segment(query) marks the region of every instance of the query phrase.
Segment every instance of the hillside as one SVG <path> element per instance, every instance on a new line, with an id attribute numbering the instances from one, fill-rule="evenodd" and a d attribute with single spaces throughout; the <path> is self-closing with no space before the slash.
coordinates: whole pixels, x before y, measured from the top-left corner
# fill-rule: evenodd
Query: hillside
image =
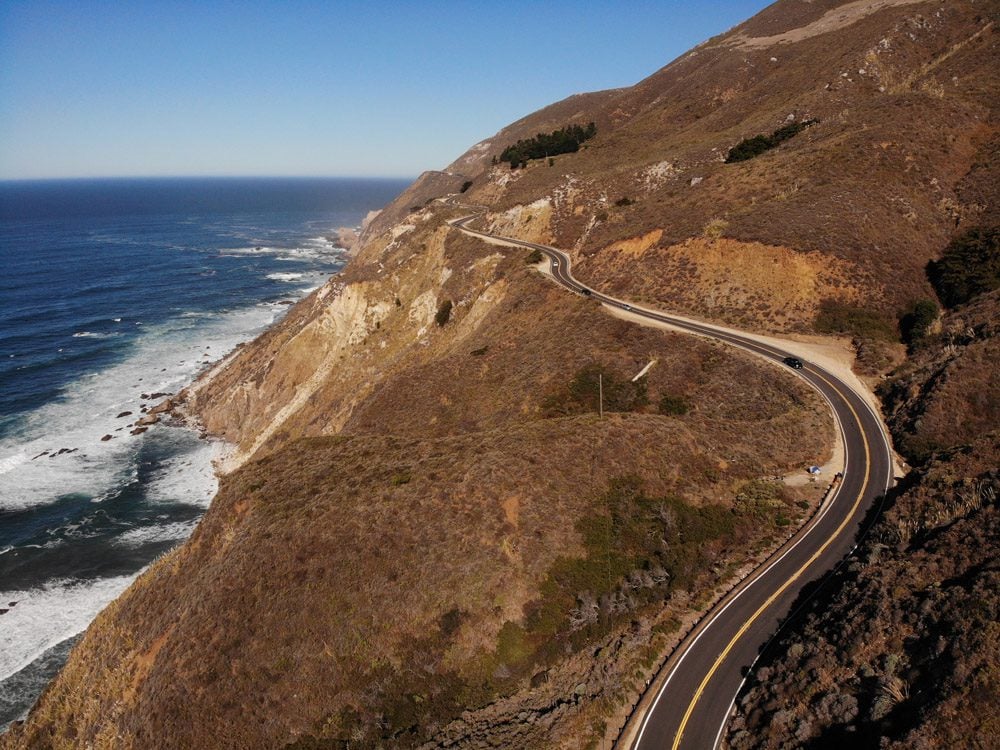
<path id="1" fill-rule="evenodd" d="M 219 493 L 191 540 L 157 562 L 94 622 L 26 721 L 0 738 L 0 747 L 598 747 L 610 741 L 657 660 L 732 581 L 776 547 L 818 505 L 820 485 L 779 479 L 835 456 L 836 436 L 826 404 L 787 370 L 707 341 L 630 323 L 551 283 L 527 250 L 502 249 L 453 230 L 446 222 L 469 212 L 439 199 L 452 195 L 485 208 L 484 227 L 567 249 L 581 280 L 631 299 L 756 331 L 847 336 L 871 382 L 900 365 L 881 389 L 895 438 L 915 467 L 878 528 L 901 528 L 944 495 L 949 509 L 996 466 L 995 296 L 952 311 L 906 354 L 898 324 L 918 301 L 936 296 L 925 270 L 954 236 L 997 223 L 996 2 L 781 0 L 754 18 L 693 50 L 633 87 L 574 96 L 520 120 L 473 147 L 443 171 L 427 173 L 366 224 L 350 264 L 255 341 L 241 347 L 182 393 L 178 413 L 232 444 Z M 827 594 L 843 620 L 887 633 L 904 620 L 911 636 L 969 626 L 947 649 L 971 648 L 970 671 L 952 670 L 946 685 L 900 672 L 919 660 L 870 667 L 936 691 L 923 706 L 955 706 L 996 663 L 971 593 L 988 584 L 997 547 L 989 507 L 927 515 L 920 533 L 891 541 L 875 534 L 894 589 L 860 561 Z M 780 653 L 769 669 L 782 678 L 751 687 L 731 739 L 734 747 L 831 735 L 801 702 L 774 718 L 804 674 L 837 705 L 844 676 L 825 661 L 778 663 L 814 652 Z M 516 141 L 592 121 L 597 133 L 575 151 L 512 166 L 492 161 Z M 927 582 L 919 572 L 930 558 L 957 583 L 916 618 L 898 604 Z M 746 161 L 725 163 L 730 147 L 795 123 L 797 133 Z M 840 620 L 807 621 L 786 643 L 825 632 Z M 944 563 L 974 526 L 977 548 Z M 901 708 L 893 732 L 917 726 Z M 883 650 L 896 655 L 912 646 L 906 639 Z M 599 375 L 607 414 L 597 417 Z"/>
<path id="2" fill-rule="evenodd" d="M 995 2 L 780 2 L 722 36 L 711 39 L 633 87 L 568 99 L 523 119 L 474 147 L 448 169 L 475 177 L 468 200 L 491 205 L 494 224 L 574 249 L 577 272 L 594 286 L 673 309 L 752 328 L 781 331 L 811 330 L 824 299 L 863 308 L 884 317 L 890 327 L 913 301 L 932 296 L 923 271 L 955 231 L 996 221 L 997 177 Z M 523 171 L 490 165 L 490 158 L 514 141 L 568 122 L 597 122 L 597 136 L 576 153 L 531 162 Z M 771 132 L 789 121 L 818 121 L 775 149 L 743 163 L 724 164 L 727 151 L 742 139 Z M 642 261 L 647 272 L 637 275 L 629 268 Z"/>
<path id="3" fill-rule="evenodd" d="M 756 671 L 730 731 L 729 743 L 732 748 L 837 747 L 847 742 L 864 747 L 922 748 L 995 746 L 998 675 L 997 623 L 1000 619 L 1000 573 L 996 564 L 1000 543 L 1000 437 L 997 416 L 1000 411 L 1000 354 L 997 325 L 1000 293 L 994 292 L 946 315 L 941 330 L 885 388 L 893 436 L 916 467 L 890 499 L 885 511 L 855 555 Z"/>

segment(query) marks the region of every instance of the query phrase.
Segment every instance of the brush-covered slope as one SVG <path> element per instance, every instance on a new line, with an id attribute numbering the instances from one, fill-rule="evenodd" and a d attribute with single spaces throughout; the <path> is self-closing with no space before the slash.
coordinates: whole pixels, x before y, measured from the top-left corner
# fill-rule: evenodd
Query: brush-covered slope
<path id="1" fill-rule="evenodd" d="M 913 301 L 932 295 L 922 270 L 956 232 L 996 220 L 998 183 L 996 168 L 998 87 L 997 2 L 918 2 L 906 1 L 814 2 L 783 0 L 727 33 L 706 42 L 633 87 L 568 99 L 517 122 L 476 146 L 449 168 L 475 178 L 468 200 L 491 205 L 494 226 L 553 241 L 573 250 L 578 272 L 596 287 L 740 325 L 772 330 L 811 329 L 825 301 L 876 312 L 889 328 Z M 517 171 L 490 161 L 517 140 L 571 123 L 592 122 L 598 133 L 575 153 L 535 160 Z M 817 121 L 775 148 L 739 163 L 724 163 L 730 147 L 745 139 L 809 120 Z"/>
<path id="2" fill-rule="evenodd" d="M 893 436 L 916 467 L 891 496 L 888 507 L 854 557 L 756 671 L 728 737 L 731 748 L 838 747 L 846 745 L 900 748 L 995 747 L 998 732 L 997 707 L 1000 694 L 1000 569 L 997 564 L 1000 541 L 1000 377 L 1000 350 L 997 337 L 1000 297 L 996 291 L 945 316 L 940 333 L 933 335 L 884 388 Z"/>
<path id="3" fill-rule="evenodd" d="M 604 737 L 608 717 L 636 693 L 646 663 L 671 641 L 681 621 L 702 610 L 715 587 L 782 539 L 818 498 L 818 487 L 791 489 L 768 479 L 829 455 L 833 432 L 820 399 L 786 371 L 714 344 L 627 323 L 541 278 L 523 251 L 503 252 L 446 227 L 455 210 L 435 202 L 364 249 L 339 279 L 299 305 L 282 324 L 239 352 L 211 380 L 192 387 L 187 404 L 241 447 L 238 462 L 191 541 L 159 562 L 95 622 L 28 720 L 4 739 L 3 746 L 228 747 L 404 747 L 431 744 L 576 747 Z M 596 373 L 603 376 L 608 417 L 596 417 Z M 653 360 L 647 377 L 631 379 Z M 445 321 L 441 302 L 453 302 Z"/>

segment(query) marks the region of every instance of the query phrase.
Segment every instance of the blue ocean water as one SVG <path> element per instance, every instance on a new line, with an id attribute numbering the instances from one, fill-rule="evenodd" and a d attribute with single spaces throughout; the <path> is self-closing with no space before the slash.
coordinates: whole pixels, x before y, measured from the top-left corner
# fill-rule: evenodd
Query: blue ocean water
<path id="1" fill-rule="evenodd" d="M 189 383 L 201 370 L 281 317 L 289 305 L 341 268 L 344 254 L 330 237 L 336 227 L 358 225 L 367 211 L 382 207 L 408 184 L 401 180 L 308 179 L 153 179 L 0 183 L 0 715 L 0 728 L 24 713 L 63 662 L 72 640 L 147 564 L 188 536 L 217 487 L 210 463 L 219 446 L 186 429 L 159 424 L 136 436 L 130 431 L 143 410 Z"/>

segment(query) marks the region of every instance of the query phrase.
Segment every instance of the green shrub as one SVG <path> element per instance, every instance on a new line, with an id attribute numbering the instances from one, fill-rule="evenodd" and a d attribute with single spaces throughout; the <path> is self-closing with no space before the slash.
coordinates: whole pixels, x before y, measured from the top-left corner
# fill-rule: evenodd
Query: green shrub
<path id="1" fill-rule="evenodd" d="M 468 180 L 463 183 L 460 189 L 459 193 L 465 193 L 473 184 L 473 180 Z"/>
<path id="2" fill-rule="evenodd" d="M 811 125 L 818 121 L 814 119 L 790 123 L 777 129 L 770 135 L 759 135 L 743 140 L 730 149 L 725 160 L 726 163 L 734 163 L 751 159 L 760 154 L 774 148 L 784 141 L 793 137 Z"/>
<path id="3" fill-rule="evenodd" d="M 539 133 L 534 137 L 517 141 L 514 145 L 506 147 L 499 157 L 499 161 L 510 163 L 511 169 L 525 166 L 528 160 L 544 158 L 566 153 L 578 152 L 581 143 L 593 137 L 596 133 L 596 125 L 592 122 L 585 127 L 574 125 L 567 126 L 549 133 Z"/>
<path id="4" fill-rule="evenodd" d="M 690 409 L 690 405 L 687 399 L 683 396 L 678 396 L 670 394 L 663 394 L 659 402 L 659 410 L 661 414 L 676 416 L 681 416 L 687 413 Z"/>
<path id="5" fill-rule="evenodd" d="M 625 207 L 633 204 L 635 202 L 628 197 L 623 197 L 617 200 L 616 200 L 614 205 L 620 207 Z"/>
<path id="6" fill-rule="evenodd" d="M 901 318 L 900 327 L 904 341 L 911 345 L 917 343 L 927 335 L 928 330 L 938 317 L 938 307 L 933 301 L 925 299 L 914 303 L 910 308 Z"/>
<path id="7" fill-rule="evenodd" d="M 435 317 L 435 321 L 439 327 L 442 327 L 448 323 L 453 306 L 452 300 L 446 300 L 441 303 Z"/>
<path id="8" fill-rule="evenodd" d="M 821 301 L 818 313 L 814 323 L 814 328 L 818 333 L 845 334 L 854 337 L 887 341 L 898 341 L 897 327 L 887 314 L 855 306 L 832 299 L 826 299 Z"/>
<path id="9" fill-rule="evenodd" d="M 956 238 L 946 247 L 938 261 L 931 261 L 927 267 L 927 274 L 939 297 L 946 307 L 953 307 L 966 302 L 979 295 L 1000 287 L 1000 227 L 982 227 L 975 228 Z"/>
<path id="10" fill-rule="evenodd" d="M 610 412 L 630 412 L 640 409 L 649 403 L 646 379 L 642 377 L 639 381 L 634 382 L 600 365 L 594 364 L 582 368 L 564 388 L 543 400 L 542 407 L 546 416 L 559 416 L 599 411 L 600 405 L 600 396 L 603 388 L 603 410 Z"/>
<path id="11" fill-rule="evenodd" d="M 537 249 L 533 249 L 527 257 L 526 262 L 529 264 L 536 264 L 542 261 L 544 256 L 541 251 Z"/>

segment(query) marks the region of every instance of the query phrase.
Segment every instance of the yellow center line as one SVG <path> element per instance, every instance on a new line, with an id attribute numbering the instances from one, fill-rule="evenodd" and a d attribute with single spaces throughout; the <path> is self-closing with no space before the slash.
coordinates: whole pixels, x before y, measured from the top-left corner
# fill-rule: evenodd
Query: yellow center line
<path id="1" fill-rule="evenodd" d="M 817 371 L 813 373 L 822 380 L 842 398 L 853 416 L 860 429 L 864 449 L 866 471 L 863 484 L 849 512 L 834 532 L 791 577 L 766 600 L 740 628 L 719 655 L 701 682 L 683 716 L 672 745 L 672 750 L 678 750 L 684 732 L 696 705 L 710 680 L 721 664 L 738 641 L 753 624 L 773 603 L 790 586 L 802 575 L 844 530 L 859 507 L 868 485 L 871 473 L 869 445 L 859 416 L 844 394 L 830 381 Z"/>
<path id="2" fill-rule="evenodd" d="M 844 530 L 862 502 L 870 480 L 872 469 L 870 447 L 859 415 L 841 390 L 832 382 L 818 371 L 811 369 L 812 373 L 829 386 L 845 403 L 859 428 L 864 449 L 866 470 L 863 483 L 851 508 L 837 528 L 803 565 L 774 592 L 767 599 L 740 628 L 716 659 L 712 666 L 701 682 L 683 716 L 672 745 L 672 750 L 678 750 L 684 731 L 696 705 L 710 680 L 738 641 L 761 615 L 812 565 Z M 696 334 L 705 335 L 745 349 L 774 357 L 784 354 L 769 345 L 735 336 L 725 332 L 684 321 L 673 325 Z M 498 238 L 513 246 L 538 247 L 536 243 L 529 243 L 511 238 Z M 485 237 L 496 237 L 486 233 L 468 229 L 459 219 L 456 223 L 463 231 Z M 570 259 L 564 253 L 548 246 L 542 246 L 561 256 L 567 267 Z M 566 267 L 566 275 L 575 281 Z"/>

